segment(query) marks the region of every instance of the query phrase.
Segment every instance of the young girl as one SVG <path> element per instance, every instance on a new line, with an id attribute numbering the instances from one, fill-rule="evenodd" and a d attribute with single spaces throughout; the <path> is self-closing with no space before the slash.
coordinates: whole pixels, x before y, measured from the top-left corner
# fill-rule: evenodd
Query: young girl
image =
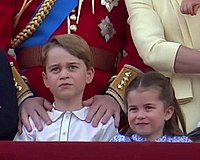
<path id="1" fill-rule="evenodd" d="M 181 4 L 181 5 L 180 9 L 183 14 L 189 14 L 193 16 L 194 15 L 196 15 L 198 10 L 200 6 L 200 0 L 183 0 Z"/>
<path id="2" fill-rule="evenodd" d="M 125 105 L 127 108 L 128 116 L 128 120 L 130 128 L 129 134 L 126 135 L 126 136 L 119 134 L 113 137 L 111 141 L 124 142 L 139 141 L 137 142 L 145 141 L 168 142 L 192 142 L 187 136 L 183 136 L 186 134 L 186 129 L 183 115 L 176 99 L 175 96 L 174 90 L 170 82 L 170 80 L 161 74 L 156 72 L 149 72 L 144 74 L 143 74 L 135 79 L 130 83 L 126 89 L 125 94 Z M 182 127 L 182 131 L 179 127 L 179 121 Z"/>

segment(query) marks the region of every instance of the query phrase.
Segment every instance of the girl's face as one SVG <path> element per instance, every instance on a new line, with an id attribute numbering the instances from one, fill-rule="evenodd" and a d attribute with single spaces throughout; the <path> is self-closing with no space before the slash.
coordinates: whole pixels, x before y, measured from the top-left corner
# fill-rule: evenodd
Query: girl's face
<path id="1" fill-rule="evenodd" d="M 93 68 L 89 70 L 87 70 L 86 66 L 83 60 L 79 59 L 60 47 L 57 47 L 53 48 L 49 51 L 46 63 L 46 73 L 43 73 L 43 79 L 45 84 L 51 91 L 54 95 L 54 98 L 60 99 L 64 99 L 76 97 L 82 98 L 82 95 L 86 84 L 91 82 L 93 78 L 94 74 L 94 72 Z"/>
<path id="2" fill-rule="evenodd" d="M 159 91 L 153 88 L 143 89 L 140 88 L 129 92 L 127 97 L 128 111 L 128 118 L 129 124 L 133 131 L 144 137 L 146 137 L 149 141 L 153 141 L 159 138 L 163 135 L 163 131 L 164 127 L 166 121 L 170 119 L 175 109 L 171 106 L 167 106 L 165 110 L 164 104 L 159 98 Z"/>

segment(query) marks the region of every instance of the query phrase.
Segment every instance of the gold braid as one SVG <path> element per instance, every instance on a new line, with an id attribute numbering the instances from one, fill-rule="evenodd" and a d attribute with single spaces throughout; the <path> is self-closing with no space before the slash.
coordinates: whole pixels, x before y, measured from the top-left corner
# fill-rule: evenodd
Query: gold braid
<path id="1" fill-rule="evenodd" d="M 21 44 L 34 33 L 41 24 L 45 18 L 49 13 L 51 10 L 53 5 L 55 4 L 56 0 L 44 0 L 44 1 L 40 8 L 36 14 L 24 29 L 12 40 L 11 41 L 10 47 L 13 48 L 15 48 Z"/>

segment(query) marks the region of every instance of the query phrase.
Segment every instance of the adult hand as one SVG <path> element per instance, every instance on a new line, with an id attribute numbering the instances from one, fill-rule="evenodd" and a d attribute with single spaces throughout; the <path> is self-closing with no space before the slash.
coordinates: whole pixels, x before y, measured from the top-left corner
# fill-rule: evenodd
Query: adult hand
<path id="1" fill-rule="evenodd" d="M 41 97 L 32 97 L 27 99 L 20 105 L 19 111 L 19 115 L 18 132 L 21 133 L 22 133 L 22 124 L 24 125 L 26 129 L 30 132 L 32 129 L 29 120 L 29 116 L 30 116 L 35 124 L 35 125 L 40 132 L 43 128 L 41 121 L 42 118 L 47 125 L 51 124 L 51 120 L 48 115 L 46 111 L 46 110 L 50 110 L 54 107 L 48 101 Z"/>
<path id="2" fill-rule="evenodd" d="M 83 102 L 83 105 L 86 106 L 91 106 L 90 109 L 90 110 L 86 118 L 87 123 L 92 121 L 92 125 L 95 127 L 97 126 L 100 121 L 102 122 L 100 123 L 106 124 L 108 120 L 109 120 L 112 115 L 114 116 L 115 126 L 117 127 L 119 126 L 120 116 L 120 106 L 114 99 L 114 98 L 108 95 L 97 95 Z"/>
<path id="3" fill-rule="evenodd" d="M 183 0 L 181 4 L 181 5 L 180 9 L 181 13 L 185 14 L 189 14 L 193 16 L 194 15 L 196 15 L 198 10 L 200 6 L 200 0 Z"/>

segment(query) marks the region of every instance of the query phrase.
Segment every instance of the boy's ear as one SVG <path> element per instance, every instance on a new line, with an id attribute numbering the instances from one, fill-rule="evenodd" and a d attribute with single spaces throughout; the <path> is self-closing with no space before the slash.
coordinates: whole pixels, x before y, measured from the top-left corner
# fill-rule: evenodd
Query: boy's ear
<path id="1" fill-rule="evenodd" d="M 91 67 L 91 68 L 87 70 L 86 82 L 87 84 L 91 83 L 94 77 L 95 71 L 93 67 Z"/>
<path id="2" fill-rule="evenodd" d="M 42 75 L 43 81 L 46 87 L 49 88 L 47 80 L 47 77 L 45 72 L 42 72 Z"/>
<path id="3" fill-rule="evenodd" d="M 165 110 L 165 121 L 168 121 L 172 116 L 174 112 L 174 107 L 172 106 L 168 106 Z"/>

